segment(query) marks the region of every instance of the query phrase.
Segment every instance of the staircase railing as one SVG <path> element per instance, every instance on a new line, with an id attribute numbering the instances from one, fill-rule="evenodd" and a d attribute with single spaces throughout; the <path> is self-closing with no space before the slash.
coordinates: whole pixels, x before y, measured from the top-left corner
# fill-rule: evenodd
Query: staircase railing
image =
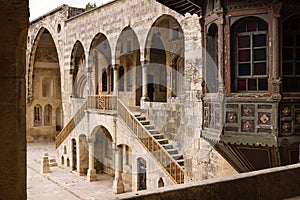
<path id="1" fill-rule="evenodd" d="M 184 183 L 184 170 L 176 161 L 162 146 L 139 121 L 122 102 L 118 99 L 117 104 L 117 113 L 120 118 L 124 121 L 131 130 L 140 140 L 145 147 L 150 151 L 163 167 L 165 171 L 166 171 L 173 182 L 178 184 L 183 183 Z"/>
<path id="2" fill-rule="evenodd" d="M 67 124 L 62 130 L 56 137 L 56 148 L 58 148 L 63 142 L 71 133 L 75 128 L 78 123 L 82 120 L 85 114 L 85 112 L 84 112 L 87 108 L 87 101 L 85 101 L 78 111 L 77 111 Z"/>

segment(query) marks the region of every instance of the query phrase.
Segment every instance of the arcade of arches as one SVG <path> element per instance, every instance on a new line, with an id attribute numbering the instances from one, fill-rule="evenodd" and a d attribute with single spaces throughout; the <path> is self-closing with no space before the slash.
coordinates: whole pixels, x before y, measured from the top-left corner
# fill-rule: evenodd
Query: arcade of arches
<path id="1" fill-rule="evenodd" d="M 125 0 L 112 2 L 87 12 L 64 5 L 31 22 L 27 47 L 27 141 L 33 141 L 56 138 L 59 165 L 87 178 L 91 181 L 97 181 L 97 174 L 104 173 L 114 176 L 113 189 L 115 193 L 150 189 L 256 170 L 299 162 L 299 132 L 300 128 L 299 91 L 299 27 L 297 22 L 299 15 L 289 16 L 285 13 L 296 13 L 300 11 L 300 6 L 296 2 L 294 8 L 278 1 L 261 0 L 261 4 L 249 4 L 250 10 L 240 1 L 201 1 L 201 17 L 195 14 L 182 14 L 166 1 L 163 5 L 153 0 L 147 0 L 147 4 L 140 0 Z M 282 41 L 285 36 L 290 39 Z M 296 24 L 293 29 L 290 24 Z M 285 27 L 283 31 L 278 30 Z"/>

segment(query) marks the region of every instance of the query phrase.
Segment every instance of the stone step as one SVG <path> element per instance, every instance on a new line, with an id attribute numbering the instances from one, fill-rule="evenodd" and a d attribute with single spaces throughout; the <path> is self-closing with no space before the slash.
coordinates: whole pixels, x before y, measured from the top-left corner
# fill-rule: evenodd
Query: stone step
<path id="1" fill-rule="evenodd" d="M 153 137 L 156 139 L 163 139 L 164 137 L 164 135 L 162 134 L 153 134 Z"/>
<path id="2" fill-rule="evenodd" d="M 182 166 L 184 165 L 184 159 L 179 159 L 181 160 L 176 160 L 179 165 Z"/>
<path id="3" fill-rule="evenodd" d="M 157 140 L 161 145 L 166 144 L 170 143 L 169 142 L 168 140 L 163 138 L 164 139 L 157 139 Z"/>
<path id="4" fill-rule="evenodd" d="M 150 125 L 150 121 L 148 120 L 144 120 L 146 121 L 141 121 L 139 122 L 143 125 Z"/>
<path id="5" fill-rule="evenodd" d="M 145 121 L 146 119 L 146 117 L 142 116 L 137 116 L 139 117 L 135 117 L 140 121 Z"/>
<path id="6" fill-rule="evenodd" d="M 155 134 L 159 134 L 159 131 L 155 129 L 153 130 L 149 130 L 150 134 L 154 135 Z"/>
<path id="7" fill-rule="evenodd" d="M 172 157 L 176 160 L 178 160 L 183 159 L 183 155 L 181 154 L 173 154 Z"/>
<path id="8" fill-rule="evenodd" d="M 161 146 L 165 149 L 173 149 L 173 145 L 169 144 L 164 144 Z"/>
<path id="9" fill-rule="evenodd" d="M 172 148 L 173 149 L 166 149 L 166 150 L 171 156 L 175 154 L 178 154 L 178 151 L 176 149 Z"/>
<path id="10" fill-rule="evenodd" d="M 154 125 L 144 125 L 144 127 L 148 130 L 154 130 L 155 126 L 154 128 Z"/>

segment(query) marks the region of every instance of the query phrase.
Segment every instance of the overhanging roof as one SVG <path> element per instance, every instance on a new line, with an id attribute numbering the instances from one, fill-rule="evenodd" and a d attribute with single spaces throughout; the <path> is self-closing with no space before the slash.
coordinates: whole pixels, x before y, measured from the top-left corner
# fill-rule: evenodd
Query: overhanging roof
<path id="1" fill-rule="evenodd" d="M 193 14 L 198 14 L 200 17 L 201 11 L 201 7 L 200 0 L 156 0 L 162 4 L 183 15 L 187 13 L 187 12 Z"/>

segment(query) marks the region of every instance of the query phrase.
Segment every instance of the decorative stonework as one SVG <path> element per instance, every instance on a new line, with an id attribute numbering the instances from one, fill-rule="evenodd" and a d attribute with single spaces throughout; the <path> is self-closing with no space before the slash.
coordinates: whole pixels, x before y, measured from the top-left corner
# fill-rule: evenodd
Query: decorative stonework
<path id="1" fill-rule="evenodd" d="M 284 107 L 282 111 L 282 114 L 285 116 L 289 116 L 291 113 L 291 111 L 289 107 Z"/>
<path id="2" fill-rule="evenodd" d="M 242 105 L 242 115 L 245 116 L 254 116 L 255 110 L 254 105 Z"/>
<path id="3" fill-rule="evenodd" d="M 284 122 L 286 123 L 283 123 L 282 127 L 282 131 L 285 133 L 289 133 L 291 128 L 291 124 L 288 122 Z"/>
<path id="4" fill-rule="evenodd" d="M 235 113 L 227 112 L 227 119 L 226 117 L 227 121 L 226 119 L 227 123 L 237 123 L 237 113 Z"/>
<path id="5" fill-rule="evenodd" d="M 282 2 L 277 1 L 273 1 L 275 2 L 271 3 L 270 7 L 272 11 L 272 13 L 274 18 L 278 18 L 280 17 L 280 13 L 282 5 Z"/>
<path id="6" fill-rule="evenodd" d="M 267 124 L 268 120 L 269 122 L 269 117 L 265 114 L 263 114 L 260 118 L 260 122 L 264 124 Z"/>
<path id="7" fill-rule="evenodd" d="M 300 114 L 297 114 L 296 117 L 296 121 L 299 125 L 300 123 Z"/>
<path id="8" fill-rule="evenodd" d="M 249 121 L 243 120 L 242 123 L 242 132 L 254 132 L 254 121 Z"/>

